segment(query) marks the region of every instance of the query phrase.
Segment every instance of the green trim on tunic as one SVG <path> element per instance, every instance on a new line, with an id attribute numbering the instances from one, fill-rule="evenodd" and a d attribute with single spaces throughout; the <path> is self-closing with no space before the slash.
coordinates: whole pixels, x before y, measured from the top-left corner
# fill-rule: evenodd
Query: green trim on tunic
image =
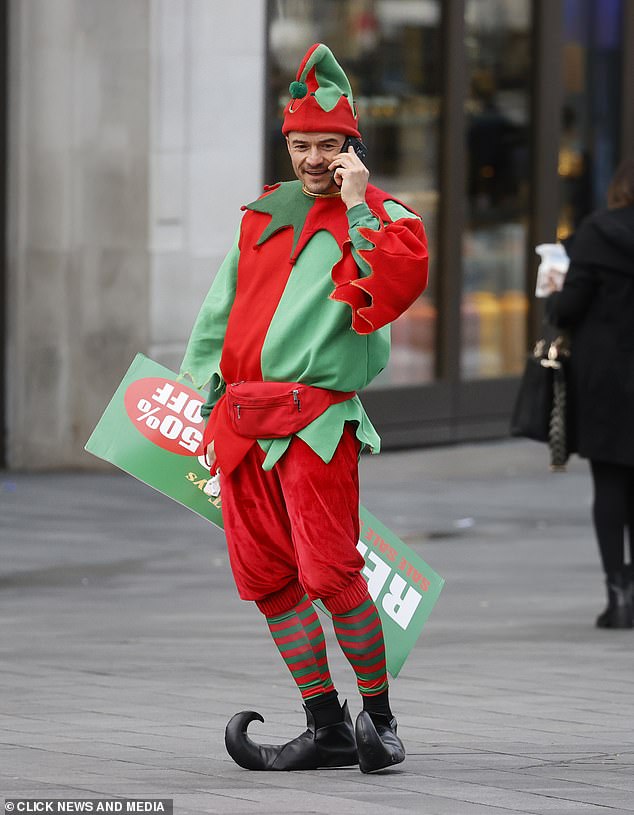
<path id="1" fill-rule="evenodd" d="M 314 235 L 300 254 L 291 271 L 283 293 L 270 323 L 261 352 L 261 367 L 263 378 L 269 381 L 296 382 L 342 391 L 362 391 L 388 363 L 390 349 L 390 332 L 388 326 L 368 335 L 361 335 L 352 330 L 350 306 L 329 298 L 334 286 L 330 272 L 341 256 L 341 251 L 331 234 L 323 230 Z"/>
<path id="2" fill-rule="evenodd" d="M 368 417 L 357 395 L 350 400 L 331 406 L 319 417 L 296 434 L 318 454 L 325 463 L 329 463 L 332 458 L 342 436 L 346 422 L 356 423 L 356 435 L 363 448 L 369 448 L 374 455 L 380 453 L 380 437 Z M 287 449 L 293 436 L 280 439 L 258 440 L 259 445 L 266 454 L 262 467 L 266 470 L 271 470 Z"/>
<path id="3" fill-rule="evenodd" d="M 309 212 L 316 200 L 298 191 L 299 182 L 283 182 L 268 194 L 247 205 L 246 209 L 271 215 L 271 219 L 258 241 L 258 247 L 279 230 L 288 226 L 293 227 L 293 242 L 291 255 L 293 255 Z"/>
<path id="4" fill-rule="evenodd" d="M 210 385 L 210 393 L 215 395 L 212 405 L 224 394 L 225 384 L 220 371 L 220 362 L 225 334 L 229 316 L 236 292 L 240 229 L 238 229 L 232 246 L 222 263 L 203 302 L 193 328 L 180 369 L 179 378 L 189 378 L 198 389 Z M 210 412 L 211 408 L 204 415 Z"/>

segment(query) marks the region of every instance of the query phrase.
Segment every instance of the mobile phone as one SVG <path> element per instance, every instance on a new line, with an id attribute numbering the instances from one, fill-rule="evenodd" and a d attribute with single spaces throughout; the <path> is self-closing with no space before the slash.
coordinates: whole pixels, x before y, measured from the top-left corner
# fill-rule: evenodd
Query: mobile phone
<path id="1" fill-rule="evenodd" d="M 364 163 L 368 153 L 367 148 L 363 142 L 358 138 L 350 136 L 347 136 L 342 146 L 341 152 L 348 152 L 349 147 L 352 145 L 357 156 L 358 156 Z"/>

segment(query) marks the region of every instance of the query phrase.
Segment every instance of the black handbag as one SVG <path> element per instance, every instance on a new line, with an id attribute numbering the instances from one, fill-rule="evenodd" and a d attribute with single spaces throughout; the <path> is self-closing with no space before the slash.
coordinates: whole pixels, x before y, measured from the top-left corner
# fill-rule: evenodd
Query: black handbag
<path id="1" fill-rule="evenodd" d="M 570 351 L 567 341 L 562 335 L 551 342 L 542 339 L 537 342 L 532 354 L 528 356 L 512 413 L 510 431 L 512 436 L 523 437 L 547 443 L 549 448 L 551 470 L 564 471 L 568 458 L 575 449 L 573 407 L 569 383 L 570 373 Z"/>

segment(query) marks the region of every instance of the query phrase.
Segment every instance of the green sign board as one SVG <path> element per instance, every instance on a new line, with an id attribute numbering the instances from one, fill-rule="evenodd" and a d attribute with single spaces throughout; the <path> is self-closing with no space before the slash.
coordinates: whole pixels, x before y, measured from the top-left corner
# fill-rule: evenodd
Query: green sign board
<path id="1" fill-rule="evenodd" d="M 221 495 L 214 497 L 204 491 L 210 476 L 202 454 L 204 422 L 199 412 L 207 396 L 179 379 L 172 371 L 140 354 L 134 360 L 86 445 L 87 451 L 111 463 L 222 528 Z M 388 671 L 396 677 L 418 638 L 445 581 L 417 555 L 364 508 L 360 506 L 360 535 L 358 547 L 365 560 L 363 572 L 382 619 L 386 644 Z"/>

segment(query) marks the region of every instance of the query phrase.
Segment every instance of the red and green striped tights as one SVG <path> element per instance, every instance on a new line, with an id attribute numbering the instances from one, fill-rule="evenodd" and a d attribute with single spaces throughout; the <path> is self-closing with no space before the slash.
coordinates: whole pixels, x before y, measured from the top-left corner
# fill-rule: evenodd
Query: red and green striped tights
<path id="1" fill-rule="evenodd" d="M 304 702 L 318 718 L 318 726 L 335 723 L 340 709 L 328 666 L 324 633 L 317 613 L 309 597 L 305 594 L 296 606 L 283 614 L 265 617 L 275 643 L 298 687 Z M 381 621 L 374 603 L 369 596 L 360 605 L 345 613 L 332 615 L 334 631 L 340 647 L 355 672 L 358 688 L 363 700 L 363 709 L 391 717 L 388 700 L 388 683 L 386 669 L 385 648 Z"/>

